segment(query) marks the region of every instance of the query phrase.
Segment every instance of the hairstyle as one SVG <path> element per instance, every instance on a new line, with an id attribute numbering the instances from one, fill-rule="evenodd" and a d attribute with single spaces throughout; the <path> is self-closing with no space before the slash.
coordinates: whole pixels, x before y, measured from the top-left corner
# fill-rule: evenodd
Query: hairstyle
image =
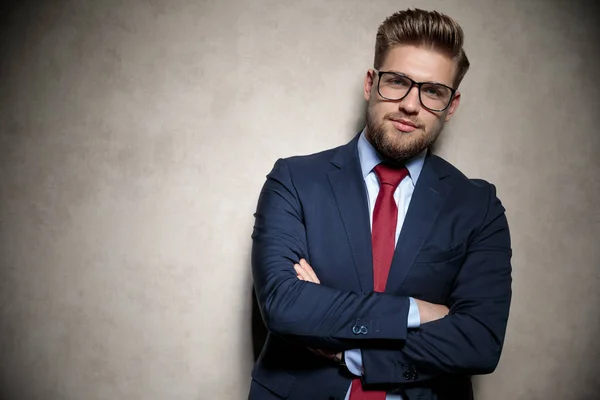
<path id="1" fill-rule="evenodd" d="M 459 24 L 452 18 L 436 11 L 428 11 L 417 9 L 409 9 L 397 12 L 385 19 L 377 30 L 374 61 L 374 68 L 379 69 L 384 60 L 388 50 L 397 45 L 411 45 L 428 47 L 445 54 L 457 63 L 457 72 L 454 82 L 454 87 L 457 88 L 471 65 L 463 49 L 464 35 L 463 31 Z"/>

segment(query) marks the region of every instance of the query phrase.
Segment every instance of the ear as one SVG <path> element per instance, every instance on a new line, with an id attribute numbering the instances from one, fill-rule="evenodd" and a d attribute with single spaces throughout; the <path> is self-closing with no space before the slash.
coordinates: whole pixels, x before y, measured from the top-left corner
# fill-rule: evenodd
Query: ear
<path id="1" fill-rule="evenodd" d="M 369 101 L 373 87 L 375 75 L 375 71 L 373 69 L 369 69 L 366 74 L 364 80 L 364 97 L 367 102 Z"/>
<path id="2" fill-rule="evenodd" d="M 445 122 L 448 122 L 456 111 L 460 103 L 461 95 L 461 93 L 457 91 L 454 96 L 448 109 L 447 113 L 445 117 Z"/>

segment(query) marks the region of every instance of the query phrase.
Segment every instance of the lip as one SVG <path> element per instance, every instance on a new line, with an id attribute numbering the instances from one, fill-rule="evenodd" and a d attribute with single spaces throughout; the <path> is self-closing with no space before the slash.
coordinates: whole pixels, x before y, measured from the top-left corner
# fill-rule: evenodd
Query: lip
<path id="1" fill-rule="evenodd" d="M 393 119 L 395 120 L 391 120 L 391 121 L 395 128 L 403 132 L 412 132 L 419 128 L 415 125 L 415 124 L 408 120 L 404 119 Z"/>

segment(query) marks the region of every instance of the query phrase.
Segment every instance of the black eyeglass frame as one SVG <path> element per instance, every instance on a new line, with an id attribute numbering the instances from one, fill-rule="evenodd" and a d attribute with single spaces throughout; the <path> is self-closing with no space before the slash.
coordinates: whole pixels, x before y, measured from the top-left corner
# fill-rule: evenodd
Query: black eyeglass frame
<path id="1" fill-rule="evenodd" d="M 457 90 L 446 85 L 436 82 L 431 81 L 423 82 L 417 82 L 405 75 L 397 72 L 389 71 L 381 71 L 374 69 L 378 76 L 377 90 L 379 95 L 384 99 L 392 101 L 400 101 L 404 99 L 410 92 L 415 85 L 418 87 L 419 100 L 422 106 L 427 109 L 434 112 L 442 112 L 446 110 L 450 105 L 455 95 Z M 421 87 L 425 84 L 433 84 L 441 86 L 446 88 L 451 91 L 451 95 L 449 99 L 448 104 L 444 108 L 440 109 L 433 109 L 425 105 L 422 100 L 421 95 Z M 386 97 L 381 94 L 380 87 L 381 77 L 386 74 L 388 74 L 401 77 L 409 80 L 411 84 L 405 95 L 398 99 L 391 99 Z"/>

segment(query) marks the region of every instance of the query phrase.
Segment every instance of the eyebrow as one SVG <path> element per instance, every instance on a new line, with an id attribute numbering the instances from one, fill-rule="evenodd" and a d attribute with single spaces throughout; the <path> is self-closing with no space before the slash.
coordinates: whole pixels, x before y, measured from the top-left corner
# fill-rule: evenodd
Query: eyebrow
<path id="1" fill-rule="evenodd" d="M 416 81 L 411 75 L 406 73 L 394 70 L 388 70 L 383 72 L 389 72 L 393 73 L 407 77 Z M 452 88 L 452 86 L 447 84 L 435 81 L 424 81 L 422 82 L 429 83 L 433 83 L 442 85 L 448 87 Z"/>

